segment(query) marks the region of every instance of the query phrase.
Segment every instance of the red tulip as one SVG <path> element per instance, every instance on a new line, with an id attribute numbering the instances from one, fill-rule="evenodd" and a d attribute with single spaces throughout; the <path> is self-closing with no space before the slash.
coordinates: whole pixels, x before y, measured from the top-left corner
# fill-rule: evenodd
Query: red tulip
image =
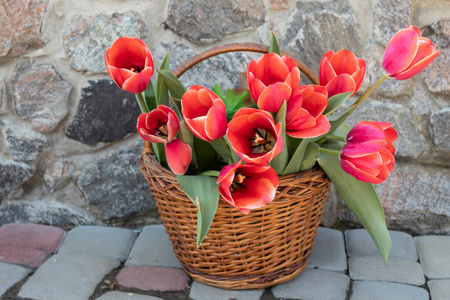
<path id="1" fill-rule="evenodd" d="M 338 94 L 352 91 L 354 95 L 362 84 L 365 75 L 366 63 L 362 58 L 357 58 L 355 54 L 345 49 L 336 52 L 329 50 L 322 58 L 319 70 L 319 77 L 320 85 L 326 86 L 328 93 L 328 97 Z"/>
<path id="2" fill-rule="evenodd" d="M 116 40 L 111 47 L 107 49 L 104 58 L 108 72 L 111 77 L 120 88 L 131 93 L 141 93 L 146 89 L 153 74 L 154 70 L 154 65 L 151 53 L 147 46 L 138 38 L 123 37 Z"/>
<path id="3" fill-rule="evenodd" d="M 170 143 L 166 143 L 164 146 L 167 162 L 169 166 L 173 173 L 179 175 L 183 175 L 187 170 L 191 161 L 192 157 L 192 150 L 190 146 L 179 139 L 173 139 Z"/>
<path id="4" fill-rule="evenodd" d="M 243 108 L 238 110 L 228 125 L 227 137 L 234 151 L 247 163 L 266 164 L 282 151 L 283 144 L 281 128 L 281 123 L 275 124 L 270 113 L 261 110 L 250 108 Z"/>
<path id="5" fill-rule="evenodd" d="M 158 105 L 157 108 L 148 113 L 143 113 L 139 116 L 137 124 L 137 129 L 140 136 L 145 140 L 152 143 L 166 143 L 171 142 L 174 138 L 179 129 L 179 120 L 177 116 L 173 110 L 169 107 L 164 105 Z"/>
<path id="6" fill-rule="evenodd" d="M 393 143 L 397 138 L 397 133 L 390 123 L 380 122 L 373 122 L 363 121 L 354 126 L 347 135 L 347 142 L 341 150 L 340 159 L 340 164 L 344 171 L 350 174 L 359 180 L 377 184 L 383 182 L 394 168 L 395 160 L 394 156 L 395 150 Z"/>
<path id="7" fill-rule="evenodd" d="M 224 167 L 220 173 L 217 182 L 219 185 L 219 191 L 223 198 L 231 205 L 241 210 L 244 214 L 248 214 L 250 210 L 262 207 L 269 203 L 274 199 L 278 185 L 278 177 L 275 171 L 268 165 L 243 164 L 240 160 L 238 163 Z"/>
<path id="8" fill-rule="evenodd" d="M 195 136 L 203 140 L 210 142 L 221 137 L 225 134 L 227 128 L 226 107 L 222 100 L 215 93 L 208 89 L 200 86 L 191 86 L 187 92 L 182 97 L 181 101 L 183 118 L 189 128 Z"/>
<path id="9" fill-rule="evenodd" d="M 286 125 L 286 133 L 291 136 L 297 138 L 310 138 L 319 136 L 328 132 L 331 126 L 326 116 L 322 114 L 326 108 L 328 103 L 327 91 L 325 87 L 314 85 L 308 85 L 296 89 L 287 104 Z"/>
<path id="10" fill-rule="evenodd" d="M 387 75 L 397 80 L 405 80 L 412 77 L 421 71 L 433 61 L 440 52 L 435 50 L 435 46 L 430 39 L 421 37 L 420 29 L 414 26 L 410 25 L 395 34 L 389 42 L 386 48 L 382 65 Z"/>
<path id="11" fill-rule="evenodd" d="M 299 86 L 300 78 L 300 72 L 294 60 L 287 56 L 280 57 L 277 53 L 269 53 L 263 55 L 260 59 L 251 61 L 247 69 L 247 80 L 250 93 L 253 99 L 257 104 L 260 109 L 271 112 L 278 112 L 284 100 L 288 101 L 293 90 Z"/>

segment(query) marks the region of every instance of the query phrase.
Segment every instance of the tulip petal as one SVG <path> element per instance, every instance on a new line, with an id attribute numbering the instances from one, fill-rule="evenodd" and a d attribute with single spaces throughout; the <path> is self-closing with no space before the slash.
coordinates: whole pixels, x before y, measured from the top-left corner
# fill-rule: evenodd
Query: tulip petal
<path id="1" fill-rule="evenodd" d="M 136 73 L 132 76 L 125 80 L 122 86 L 122 89 L 130 93 L 135 93 L 133 94 L 144 92 L 147 87 L 153 74 L 153 68 L 148 68 L 139 73 Z"/>
<path id="2" fill-rule="evenodd" d="M 260 109 L 270 112 L 278 112 L 284 100 L 289 100 L 292 91 L 289 85 L 281 82 L 278 82 L 273 84 L 266 88 L 260 96 L 259 96 L 257 104 Z"/>
<path id="3" fill-rule="evenodd" d="M 419 36 L 415 30 L 408 28 L 399 31 L 392 37 L 387 46 L 385 51 L 383 60 L 382 65 L 387 75 L 392 76 L 404 70 L 410 65 L 414 58 L 416 54 L 419 47 Z"/>
<path id="4" fill-rule="evenodd" d="M 326 86 L 328 93 L 328 97 L 331 97 L 337 94 L 351 92 L 355 92 L 356 90 L 356 86 L 355 82 L 352 77 L 348 74 L 341 74 L 329 82 Z"/>
<path id="5" fill-rule="evenodd" d="M 384 140 L 372 140 L 374 141 L 370 141 L 358 143 L 349 143 L 345 144 L 341 151 L 345 156 L 352 157 L 359 157 L 364 156 L 375 153 L 386 147 L 387 142 Z"/>
<path id="6" fill-rule="evenodd" d="M 282 58 L 278 54 L 274 53 L 267 53 L 257 60 L 254 65 L 254 69 L 250 70 L 254 75 L 258 79 L 267 86 L 274 83 L 279 82 L 284 82 L 286 78 L 290 71 L 285 63 Z"/>
<path id="7" fill-rule="evenodd" d="M 324 95 L 319 93 L 315 93 L 309 97 L 304 98 L 302 106 L 302 108 L 306 110 L 315 118 L 319 117 L 323 112 L 326 108 L 328 104 L 328 98 Z"/>
<path id="8" fill-rule="evenodd" d="M 291 131 L 287 129 L 286 132 L 289 136 L 297 138 L 311 138 L 319 136 L 323 134 L 325 134 L 330 131 L 331 126 L 327 118 L 323 115 L 321 115 L 316 119 L 316 123 L 314 127 L 303 129 L 301 130 Z"/>
<path id="9" fill-rule="evenodd" d="M 386 135 L 383 129 L 372 122 L 362 121 L 355 125 L 349 132 L 346 139 L 348 143 L 349 142 L 355 143 L 364 142 L 372 140 L 385 140 Z"/>
<path id="10" fill-rule="evenodd" d="M 173 173 L 179 175 L 183 175 L 187 170 L 191 161 L 192 157 L 192 151 L 191 147 L 187 144 L 178 139 L 175 139 L 171 142 L 164 145 L 165 151 L 166 156 L 168 164 Z"/>
<path id="11" fill-rule="evenodd" d="M 217 139 L 221 137 L 226 133 L 227 125 L 226 111 L 225 108 L 218 105 L 211 107 L 211 108 L 206 116 L 205 123 L 205 132 L 209 139 L 213 140 Z"/>
<path id="12" fill-rule="evenodd" d="M 344 171 L 353 176 L 357 179 L 361 181 L 377 184 L 381 183 L 384 181 L 372 175 L 367 173 L 363 172 L 355 167 L 352 163 L 346 160 L 341 160 L 340 163 L 341 166 Z"/>
<path id="13" fill-rule="evenodd" d="M 337 77 L 337 75 L 329 61 L 327 57 L 323 56 L 320 66 L 319 75 L 319 79 L 320 85 L 324 85 L 324 86 L 333 79 Z"/>
<path id="14" fill-rule="evenodd" d="M 405 80 L 410 78 L 414 76 L 420 72 L 432 62 L 440 52 L 440 50 L 436 52 L 420 61 L 410 68 L 392 77 L 395 79 L 398 80 Z"/>
<path id="15" fill-rule="evenodd" d="M 334 54 L 330 59 L 329 61 L 337 75 L 344 74 L 352 74 L 358 71 L 359 69 L 359 63 L 354 53 L 345 49 L 342 49 Z"/>

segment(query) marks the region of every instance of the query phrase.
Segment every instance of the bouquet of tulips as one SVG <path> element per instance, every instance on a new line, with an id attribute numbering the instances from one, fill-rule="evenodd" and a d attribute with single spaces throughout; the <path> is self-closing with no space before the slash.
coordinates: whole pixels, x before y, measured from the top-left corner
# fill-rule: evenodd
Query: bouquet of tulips
<path id="1" fill-rule="evenodd" d="M 319 76 L 320 85 L 300 85 L 300 71 L 292 57 L 280 56 L 277 40 L 272 34 L 268 53 L 249 63 L 247 70 L 248 90 L 238 95 L 229 89 L 225 95 L 217 84 L 211 89 L 195 85 L 186 90 L 169 69 L 169 53 L 162 62 L 156 84 L 150 81 L 155 69 L 151 51 L 140 39 L 126 37 L 120 38 L 105 52 L 105 61 L 109 74 L 121 89 L 135 94 L 142 112 L 137 121 L 137 129 L 140 136 L 152 144 L 155 156 L 162 165 L 170 168 L 177 176 L 180 186 L 199 209 L 197 247 L 202 242 L 216 212 L 220 194 L 224 200 L 244 214 L 270 203 L 275 197 L 279 176 L 311 169 L 317 162 L 327 174 L 348 206 L 369 232 L 386 262 L 391 243 L 380 201 L 372 185 L 382 183 L 394 168 L 396 131 L 390 123 L 379 121 L 362 121 L 352 128 L 343 122 L 385 79 L 405 80 L 420 72 L 439 54 L 430 40 L 421 36 L 420 30 L 411 25 L 396 33 L 387 45 L 382 64 L 385 72 L 376 83 L 346 109 L 338 108 L 357 92 L 363 81 L 366 69 L 365 61 L 346 49 L 326 52 L 320 63 Z"/>

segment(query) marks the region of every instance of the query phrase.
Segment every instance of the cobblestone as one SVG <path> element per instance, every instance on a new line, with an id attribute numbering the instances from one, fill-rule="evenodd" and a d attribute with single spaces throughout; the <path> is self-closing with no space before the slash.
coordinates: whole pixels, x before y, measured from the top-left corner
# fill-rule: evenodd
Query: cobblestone
<path id="1" fill-rule="evenodd" d="M 189 297 L 195 300 L 222 300 L 226 299 L 241 300 L 256 300 L 260 299 L 261 295 L 263 294 L 263 290 L 226 290 L 211 286 L 207 285 L 195 281 L 192 285 Z"/>
<path id="2" fill-rule="evenodd" d="M 310 259 L 308 264 L 308 268 L 315 268 L 333 271 L 343 272 L 347 272 L 347 261 L 345 249 L 344 238 L 341 231 L 320 227 L 314 242 Z"/>
<path id="3" fill-rule="evenodd" d="M 96 299 L 99 300 L 164 300 L 161 298 L 131 293 L 119 292 L 114 292 L 116 291 L 112 292 L 109 292 L 105 294 L 98 298 Z"/>
<path id="4" fill-rule="evenodd" d="M 428 282 L 428 287 L 429 287 L 432 300 L 446 300 L 450 294 L 450 280 L 432 280 Z"/>
<path id="5" fill-rule="evenodd" d="M 398 299 L 429 300 L 428 292 L 424 289 L 410 285 L 395 283 L 379 281 L 355 281 L 353 284 L 353 293 L 350 300 L 363 300 L 368 299 L 375 300 Z"/>
<path id="6" fill-rule="evenodd" d="M 431 279 L 450 279 L 450 236 L 424 236 L 422 237 L 416 237 L 415 240 L 417 248 L 419 255 L 420 261 L 422 265 L 425 276 Z"/>
<path id="7" fill-rule="evenodd" d="M 15 265 L 6 263 L 0 263 L 0 296 L 8 289 L 16 283 L 24 278 L 29 275 L 32 271 L 31 269 L 30 269 Z"/>

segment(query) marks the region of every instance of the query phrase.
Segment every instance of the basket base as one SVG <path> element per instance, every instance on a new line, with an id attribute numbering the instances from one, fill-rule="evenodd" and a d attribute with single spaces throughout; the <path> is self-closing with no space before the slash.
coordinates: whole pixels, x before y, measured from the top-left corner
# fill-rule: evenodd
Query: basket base
<path id="1" fill-rule="evenodd" d="M 299 263 L 294 266 L 291 266 L 282 271 L 269 273 L 262 276 L 259 275 L 258 278 L 253 278 L 253 276 L 237 278 L 225 278 L 221 281 L 220 277 L 196 274 L 189 271 L 190 270 L 183 265 L 183 269 L 188 273 L 190 277 L 198 282 L 224 289 L 235 290 L 258 289 L 262 289 L 290 281 L 298 276 L 307 268 L 310 256 L 309 254 Z M 290 274 L 288 269 L 294 270 Z"/>

